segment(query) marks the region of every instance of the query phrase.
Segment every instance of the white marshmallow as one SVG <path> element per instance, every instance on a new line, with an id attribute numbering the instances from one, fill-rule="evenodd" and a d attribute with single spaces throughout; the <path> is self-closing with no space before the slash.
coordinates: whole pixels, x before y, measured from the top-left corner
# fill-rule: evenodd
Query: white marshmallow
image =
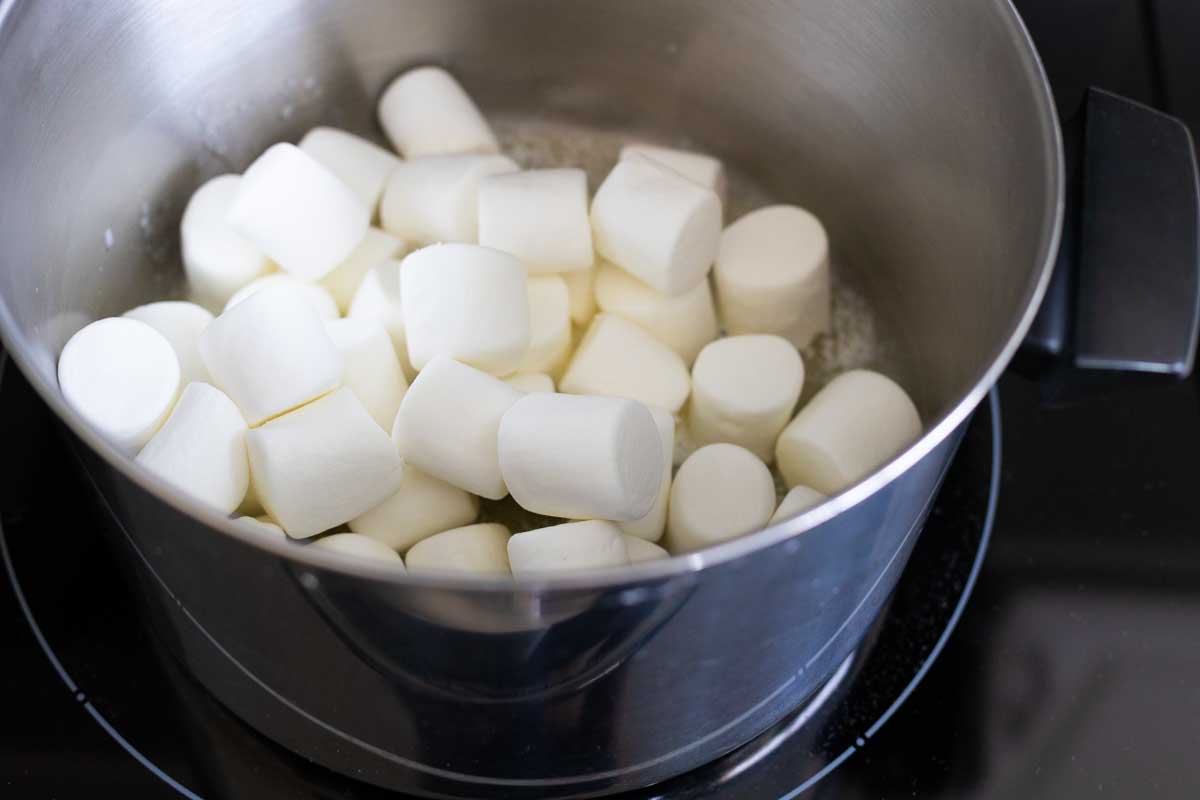
<path id="1" fill-rule="evenodd" d="M 525 393 L 538 392 L 555 393 L 554 379 L 549 375 L 544 373 L 520 372 L 503 379 L 504 382 Z"/>
<path id="2" fill-rule="evenodd" d="M 689 291 L 703 281 L 716 256 L 721 226 L 721 202 L 714 192 L 695 184 L 671 170 L 645 158 L 631 158 L 617 163 L 597 192 L 591 206 L 591 219 L 596 249 L 599 254 L 661 292 L 674 295 Z"/>
<path id="3" fill-rule="evenodd" d="M 341 383 L 343 368 L 341 356 L 326 332 L 322 321 L 315 311 L 290 291 L 279 288 L 268 288 L 254 294 L 213 320 L 201 335 L 198 343 L 202 358 L 216 386 L 230 396 L 252 427 L 310 401 L 336 388 Z"/>
<path id="4" fill-rule="evenodd" d="M 161 428 L 139 453 L 136 460 L 180 491 L 227 513 L 234 511 L 242 501 L 249 483 L 249 469 L 244 438 L 248 428 L 239 410 L 228 396 L 208 383 L 192 382 L 185 387 L 173 411 Z"/>
<path id="5" fill-rule="evenodd" d="M 234 522 L 256 533 L 271 536 L 283 540 L 288 538 L 282 529 L 267 517 L 256 518 L 256 517 L 243 515 L 235 518 Z"/>
<path id="6" fill-rule="evenodd" d="M 400 271 L 401 301 L 409 358 L 418 371 L 436 356 L 446 356 L 496 375 L 509 375 L 520 365 L 530 342 L 530 316 L 526 274 L 520 262 L 506 253 L 474 245 L 444 244 L 426 247 L 407 256 Z"/>
<path id="7" fill-rule="evenodd" d="M 554 275 L 528 277 L 527 294 L 530 317 L 530 339 L 528 347 L 518 367 L 520 372 L 539 372 L 556 373 L 561 371 L 570 352 L 571 342 L 571 325 L 569 303 L 569 295 L 566 284 L 561 277 Z"/>
<path id="8" fill-rule="evenodd" d="M 400 258 L 407 249 L 403 241 L 377 228 L 371 227 L 367 231 L 363 239 L 347 259 L 332 271 L 320 280 L 320 285 L 333 297 L 340 312 L 347 313 L 360 284 L 371 269 L 387 260 Z"/>
<path id="9" fill-rule="evenodd" d="M 769 333 L 783 336 L 799 348 L 805 347 L 816 335 L 829 329 L 831 310 L 831 285 L 826 234 L 822 225 L 812 214 L 798 207 L 781 205 L 763 208 L 747 214 L 729 226 L 722 234 L 714 272 L 719 310 L 725 327 L 730 334 Z"/>
<path id="10" fill-rule="evenodd" d="M 620 529 L 610 522 L 595 520 L 562 524 L 515 534 L 508 540 L 508 556 L 512 573 L 518 577 L 629 565 L 630 561 Z"/>
<path id="11" fill-rule="evenodd" d="M 593 289 L 596 272 L 594 267 L 588 270 L 578 270 L 562 273 L 561 276 L 566 284 L 568 291 L 571 321 L 576 325 L 585 325 L 590 322 L 596 311 L 596 303 Z"/>
<path id="12" fill-rule="evenodd" d="M 472 152 L 483 153 L 498 153 L 499 145 L 488 124 L 470 97 L 453 76 L 440 67 L 426 66 L 407 71 L 392 81 L 382 95 L 378 107 L 379 120 L 393 146 L 407 159 L 439 154 Z"/>
<path id="13" fill-rule="evenodd" d="M 367 140 L 342 130 L 328 127 L 316 127 L 307 132 L 299 143 L 298 148 L 309 155 L 350 188 L 373 217 L 376 212 L 385 184 L 390 173 L 400 162 L 399 158 L 387 150 Z"/>
<path id="14" fill-rule="evenodd" d="M 403 572 L 405 567 L 399 554 L 385 545 L 370 538 L 353 533 L 339 533 L 325 536 L 312 542 L 312 546 L 359 558 L 379 561 L 395 565 Z"/>
<path id="15" fill-rule="evenodd" d="M 635 323 L 678 353 L 687 365 L 691 365 L 702 348 L 718 337 L 719 331 L 711 289 L 707 280 L 701 281 L 695 288 L 678 295 L 667 295 L 652 288 L 623 270 L 603 262 L 597 269 L 594 289 L 596 302 L 601 311 L 622 317 Z"/>
<path id="16" fill-rule="evenodd" d="M 690 380 L 686 366 L 678 354 L 632 322 L 609 314 L 598 314 L 578 346 L 559 384 L 559 391 L 574 394 L 590 394 L 626 397 L 677 413 L 686 400 L 690 391 Z"/>
<path id="17" fill-rule="evenodd" d="M 343 380 L 383 430 L 390 434 L 399 407 L 408 386 L 388 333 L 379 323 L 361 319 L 339 319 L 326 322 L 326 332 L 341 355 L 344 367 Z"/>
<path id="18" fill-rule="evenodd" d="M 304 280 L 318 280 L 347 258 L 365 235 L 370 219 L 369 211 L 352 190 L 313 158 L 292 144 L 280 143 L 268 148 L 245 172 L 228 215 L 229 223 L 284 270 Z"/>
<path id="19" fill-rule="evenodd" d="M 680 467 L 675 476 L 671 492 L 666 539 L 669 550 L 673 553 L 688 552 L 723 542 L 758 530 L 767 524 L 775 508 L 775 492 L 773 479 L 765 464 L 751 452 L 735 445 L 722 443 L 705 446 L 695 451 Z"/>
<path id="20" fill-rule="evenodd" d="M 837 376 L 810 400 L 780 435 L 776 447 L 776 455 L 781 473 L 789 486 L 806 485 L 826 494 L 835 494 L 865 477 L 917 438 L 922 430 L 919 414 L 905 391 L 892 380 L 878 373 L 865 370 L 854 370 Z"/>
<path id="21" fill-rule="evenodd" d="M 515 172 L 520 168 L 508 157 L 496 155 L 449 155 L 430 157 L 404 162 L 393 171 L 386 186 L 380 208 L 381 226 L 390 233 L 417 244 L 444 242 L 476 243 L 478 239 L 477 197 L 480 181 L 487 176 Z"/>
<path id="22" fill-rule="evenodd" d="M 410 572 L 428 571 L 461 572 L 483 575 L 511 575 L 508 561 L 507 548 L 510 532 L 503 524 L 485 523 L 456 528 L 438 533 L 419 542 L 411 548 L 405 556 L 406 565 Z"/>
<path id="23" fill-rule="evenodd" d="M 808 509 L 820 504 L 826 499 L 826 495 L 820 493 L 808 487 L 798 485 L 790 489 L 781 502 L 769 521 L 769 524 L 774 524 L 795 516 Z"/>
<path id="24" fill-rule="evenodd" d="M 477 495 L 498 500 L 508 493 L 500 470 L 497 439 L 501 418 L 523 395 L 511 386 L 486 373 L 446 357 L 438 357 L 429 362 L 411 385 L 401 405 L 396 424 L 395 438 L 405 459 L 430 474 Z"/>
<path id="25" fill-rule="evenodd" d="M 64 347 L 58 362 L 58 380 L 65 401 L 116 447 L 131 456 L 135 455 L 159 429 L 173 408 L 180 390 L 181 374 L 178 359 L 169 341 L 148 324 L 132 319 L 108 318 L 91 323 L 74 334 Z"/>
<path id="26" fill-rule="evenodd" d="M 726 194 L 726 179 L 724 169 L 721 161 L 709 155 L 683 150 L 645 144 L 633 144 L 622 147 L 619 156 L 620 160 L 638 157 L 644 157 L 670 168 L 692 182 L 711 190 L 724 202 Z"/>
<path id="27" fill-rule="evenodd" d="M 623 540 L 631 563 L 637 563 L 646 561 L 662 559 L 671 557 L 667 551 L 655 543 L 633 535 L 623 534 Z"/>
<path id="28" fill-rule="evenodd" d="M 362 279 L 347 313 L 348 318 L 379 322 L 389 333 L 395 350 L 407 378 L 411 380 L 417 374 L 409 359 L 400 295 L 400 270 L 402 262 L 389 259 L 370 269 Z"/>
<path id="29" fill-rule="evenodd" d="M 196 301 L 212 310 L 220 310 L 235 291 L 272 269 L 271 262 L 261 250 L 235 230 L 226 219 L 242 180 L 239 175 L 226 174 L 210 179 L 193 193 L 184 212 L 180 226 L 182 259 L 190 288 Z"/>
<path id="30" fill-rule="evenodd" d="M 479 500 L 474 495 L 429 475 L 409 463 L 407 463 L 398 490 L 378 505 L 349 521 L 350 530 L 378 540 L 402 553 L 418 542 L 434 534 L 474 522 L 479 513 Z"/>
<path id="31" fill-rule="evenodd" d="M 350 389 L 342 388 L 250 431 L 246 439 L 250 465 L 259 497 L 266 510 L 292 538 L 306 538 L 346 522 L 373 508 L 396 491 L 402 481 L 402 462 L 387 433 L 380 429 Z"/>
<path id="32" fill-rule="evenodd" d="M 164 336 L 172 346 L 178 359 L 181 375 L 181 386 L 195 381 L 209 382 L 209 377 L 198 350 L 197 343 L 199 335 L 214 317 L 208 310 L 194 303 L 179 301 L 162 301 L 139 306 L 124 313 L 123 317 L 144 322 Z"/>
<path id="33" fill-rule="evenodd" d="M 593 245 L 588 210 L 587 173 L 576 168 L 534 170 L 484 177 L 478 185 L 478 226 L 479 244 L 507 252 L 518 258 L 532 274 L 585 270 L 593 266 Z"/>
<path id="34" fill-rule="evenodd" d="M 775 441 L 789 421 L 799 399 L 804 379 L 804 367 L 799 353 L 788 340 L 773 335 L 743 335 L 719 339 L 707 345 L 696 360 L 692 373 L 692 393 L 688 413 L 688 426 L 694 442 L 699 445 L 726 441 L 744 447 L 769 464 L 773 461 Z"/>
<path id="35" fill-rule="evenodd" d="M 642 517 L 629 522 L 621 522 L 619 526 L 624 534 L 652 542 L 660 540 L 664 531 L 667 517 L 675 443 L 676 421 L 673 415 L 659 408 L 650 407 L 650 412 L 657 428 L 662 450 L 662 476 L 657 495 L 649 511 Z"/>
<path id="36" fill-rule="evenodd" d="M 229 299 L 225 307 L 226 311 L 232 308 L 258 292 L 270 288 L 274 290 L 283 289 L 294 295 L 296 299 L 310 306 L 322 319 L 329 320 L 336 319 L 340 316 L 336 302 L 332 296 L 323 286 L 301 280 L 285 273 L 275 273 L 256 279 L 233 294 Z"/>
<path id="37" fill-rule="evenodd" d="M 601 519 L 627 521 L 639 519 L 650 511 L 660 488 L 663 471 L 661 440 L 652 415 L 641 403 L 618 398 L 536 393 L 524 396 L 505 413 L 499 428 L 499 459 L 503 478 L 514 500 L 524 508 L 540 514 L 571 519 Z"/>

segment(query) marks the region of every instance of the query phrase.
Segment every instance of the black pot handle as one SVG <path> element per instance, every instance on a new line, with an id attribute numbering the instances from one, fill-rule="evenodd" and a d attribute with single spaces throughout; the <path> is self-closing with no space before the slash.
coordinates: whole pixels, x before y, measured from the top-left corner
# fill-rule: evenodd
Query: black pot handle
<path id="1" fill-rule="evenodd" d="M 1200 314 L 1200 192 L 1192 136 L 1180 120 L 1119 96 L 1092 87 L 1076 115 L 1063 125 L 1067 200 L 1062 244 L 1047 295 L 1023 346 L 1024 354 L 1088 369 L 1146 372 L 1186 377 L 1193 367 Z"/>

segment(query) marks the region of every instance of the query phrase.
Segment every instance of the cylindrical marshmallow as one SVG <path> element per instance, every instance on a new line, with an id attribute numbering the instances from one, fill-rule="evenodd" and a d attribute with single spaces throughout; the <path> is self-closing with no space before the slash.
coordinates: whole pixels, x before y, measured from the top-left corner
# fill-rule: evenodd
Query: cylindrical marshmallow
<path id="1" fill-rule="evenodd" d="M 721 442 L 736 444 L 746 448 L 768 464 L 773 461 L 775 440 L 788 423 L 799 399 L 804 379 L 803 362 L 796 348 L 786 339 L 770 335 L 743 335 L 719 339 L 707 345 L 696 360 L 692 373 L 692 393 L 688 413 L 688 426 L 694 442 L 699 445 Z"/>
<path id="2" fill-rule="evenodd" d="M 310 401 L 336 388 L 341 382 L 343 370 L 342 358 L 325 330 L 323 321 L 311 307 L 288 290 L 269 288 L 256 293 L 213 320 L 200 336 L 198 348 L 215 385 L 229 395 L 252 427 Z"/>
<path id="3" fill-rule="evenodd" d="M 636 563 L 653 560 L 669 558 L 669 554 L 665 549 L 654 543 L 633 535 L 625 534 L 623 540 L 631 563 Z"/>
<path id="4" fill-rule="evenodd" d="M 714 270 L 719 310 L 725 327 L 730 334 L 767 333 L 783 336 L 799 348 L 805 347 L 816 335 L 829 329 L 831 310 L 831 284 L 826 233 L 818 219 L 799 207 L 779 205 L 760 209 L 747 214 L 729 226 L 722 234 Z"/>
<path id="5" fill-rule="evenodd" d="M 400 299 L 400 261 L 389 259 L 370 269 L 362 279 L 347 313 L 348 318 L 379 322 L 388 332 L 406 377 L 410 380 L 417 374 L 408 357 L 406 336 Z"/>
<path id="6" fill-rule="evenodd" d="M 686 365 L 678 354 L 643 329 L 623 318 L 607 314 L 599 314 L 595 318 L 576 350 L 559 385 L 560 392 L 625 397 L 677 413 L 686 400 L 690 391 L 690 379 Z"/>
<path id="7" fill-rule="evenodd" d="M 826 495 L 820 493 L 806 486 L 794 486 L 787 493 L 770 519 L 768 524 L 774 524 L 795 516 L 812 507 L 818 505 L 826 499 Z"/>
<path id="8" fill-rule="evenodd" d="M 398 553 L 379 542 L 370 538 L 353 533 L 338 533 L 325 536 L 312 542 L 312 546 L 355 557 L 383 562 L 397 566 L 403 571 L 404 565 L 402 560 Z"/>
<path id="9" fill-rule="evenodd" d="M 732 444 L 713 444 L 698 449 L 681 465 L 675 476 L 671 491 L 667 531 L 667 547 L 673 553 L 688 552 L 723 542 L 758 530 L 767 524 L 775 508 L 775 492 L 773 479 L 766 465 L 750 451 Z"/>
<path id="10" fill-rule="evenodd" d="M 181 248 L 185 271 L 194 299 L 211 310 L 219 311 L 235 291 L 272 269 L 271 262 L 261 250 L 234 229 L 226 219 L 242 180 L 239 175 L 226 174 L 210 179 L 191 196 L 181 221 Z"/>
<path id="11" fill-rule="evenodd" d="M 640 403 L 619 398 L 536 393 L 527 395 L 510 407 L 500 423 L 498 443 L 501 472 L 511 495 L 521 507 L 542 515 L 573 519 L 637 520 L 649 512 L 660 489 L 663 472 L 661 439 L 650 411 Z"/>
<path id="12" fill-rule="evenodd" d="M 391 172 L 401 161 L 397 156 L 385 149 L 367 140 L 342 130 L 328 127 L 316 127 L 307 132 L 299 143 L 298 148 L 309 155 L 350 188 L 368 210 L 371 215 L 375 214 L 385 184 Z"/>
<path id="13" fill-rule="evenodd" d="M 554 380 L 550 375 L 544 373 L 526 372 L 520 372 L 502 379 L 509 385 L 525 393 L 536 392 L 554 393 L 555 389 Z"/>
<path id="14" fill-rule="evenodd" d="M 389 259 L 400 258 L 406 249 L 405 242 L 377 228 L 371 227 L 367 231 L 363 239 L 347 259 L 332 271 L 320 280 L 320 284 L 335 300 L 337 308 L 343 313 L 348 312 L 354 297 L 364 278 L 372 268 Z"/>
<path id="15" fill-rule="evenodd" d="M 261 535 L 265 535 L 284 540 L 288 538 L 281 528 L 265 516 L 258 518 L 250 516 L 238 516 L 233 521 L 249 530 Z"/>
<path id="16" fill-rule="evenodd" d="M 391 338 L 380 323 L 362 319 L 339 319 L 326 322 L 326 331 L 342 357 L 344 367 L 343 384 L 350 388 L 382 429 L 390 434 L 398 410 L 408 385 L 392 345 Z"/>
<path id="17" fill-rule="evenodd" d="M 621 532 L 613 523 L 597 520 L 562 524 L 515 534 L 508 540 L 508 556 L 513 576 L 521 577 L 628 565 L 630 560 Z"/>
<path id="18" fill-rule="evenodd" d="M 484 177 L 478 185 L 478 226 L 479 244 L 507 252 L 517 257 L 531 273 L 558 273 L 591 268 L 594 259 L 589 215 L 586 172 L 577 168 L 534 170 Z"/>
<path id="19" fill-rule="evenodd" d="M 620 160 L 639 157 L 644 157 L 670 168 L 692 182 L 711 190 L 724 202 L 726 195 L 726 180 L 722 162 L 718 159 L 708 155 L 689 151 L 645 144 L 633 144 L 622 147 L 619 156 Z"/>
<path id="20" fill-rule="evenodd" d="M 251 468 L 258 496 L 266 510 L 292 538 L 306 538 L 347 522 L 379 504 L 397 490 L 402 479 L 403 464 L 388 434 L 377 425 L 350 389 L 342 388 L 248 432 L 246 439 Z"/>
<path id="21" fill-rule="evenodd" d="M 449 572 L 462 572 L 481 575 L 511 575 L 508 561 L 507 548 L 510 532 L 503 524 L 484 523 L 447 530 L 420 541 L 411 548 L 405 556 L 406 566 L 410 572 L 434 571 Z"/>
<path id="22" fill-rule="evenodd" d="M 209 382 L 209 377 L 199 353 L 197 343 L 200 334 L 213 319 L 213 315 L 205 308 L 194 303 L 179 301 L 162 301 L 139 306 L 128 311 L 121 316 L 144 322 L 164 336 L 172 346 L 179 362 L 182 386 L 194 381 Z"/>
<path id="23" fill-rule="evenodd" d="M 673 295 L 689 291 L 703 281 L 716 256 L 722 220 L 721 202 L 713 191 L 695 184 L 673 171 L 645 158 L 631 158 L 618 162 L 595 194 L 591 209 L 591 219 L 596 250 L 601 255 L 659 291 Z"/>
<path id="24" fill-rule="evenodd" d="M 185 387 L 173 411 L 161 428 L 139 453 L 136 460 L 180 491 L 214 507 L 223 513 L 233 512 L 242 501 L 249 483 L 249 470 L 245 442 L 247 426 L 239 410 L 228 396 L 208 383 L 192 382 Z"/>
<path id="25" fill-rule="evenodd" d="M 674 415 L 659 408 L 649 408 L 657 429 L 662 450 L 662 476 L 654 503 L 645 515 L 633 521 L 622 522 L 618 525 L 626 535 L 652 542 L 658 541 L 662 536 L 666 526 L 675 444 L 676 421 Z"/>
<path id="26" fill-rule="evenodd" d="M 155 329 L 140 321 L 122 318 L 108 318 L 91 323 L 74 334 L 64 347 L 58 362 L 58 380 L 65 401 L 116 447 L 131 456 L 135 455 L 159 429 L 173 408 L 180 389 L 181 375 L 178 359 L 169 341 Z"/>
<path id="27" fill-rule="evenodd" d="M 518 367 L 519 372 L 535 372 L 558 373 L 565 364 L 571 345 L 571 326 L 568 289 L 562 278 L 556 275 L 530 276 L 527 281 L 527 294 L 530 317 L 530 338 L 528 347 Z"/>
<path id="28" fill-rule="evenodd" d="M 667 295 L 652 288 L 623 270 L 610 264 L 602 263 L 597 269 L 594 288 L 596 302 L 601 311 L 619 316 L 635 323 L 677 352 L 687 365 L 691 365 L 702 348 L 717 337 L 719 332 L 711 289 L 708 280 L 701 281 L 695 288 L 678 295 Z"/>
<path id="29" fill-rule="evenodd" d="M 240 289 L 229 298 L 224 310 L 229 310 L 253 295 L 265 289 L 284 290 L 295 295 L 297 299 L 311 307 L 322 319 L 329 320 L 336 319 L 340 316 L 336 302 L 330 293 L 321 285 L 301 280 L 285 273 L 274 273 L 255 280 Z"/>
<path id="30" fill-rule="evenodd" d="M 476 243 L 478 239 L 477 199 L 479 183 L 485 176 L 515 172 L 520 168 L 508 157 L 496 155 L 450 155 L 436 156 L 404 162 L 391 172 L 380 207 L 381 226 L 389 232 L 415 244 L 428 244 L 440 242 Z"/>
<path id="31" fill-rule="evenodd" d="M 921 435 L 922 427 L 917 409 L 903 389 L 889 378 L 869 370 L 854 370 L 839 375 L 812 398 L 780 435 L 776 447 L 776 456 L 781 473 L 789 486 L 806 485 L 820 492 L 831 495 L 841 491 L 866 476 Z"/>
<path id="32" fill-rule="evenodd" d="M 409 70 L 392 81 L 382 95 L 378 107 L 379 120 L 393 146 L 407 159 L 449 153 L 496 153 L 499 147 L 490 127 L 470 97 L 454 77 L 440 67 L 426 66 Z"/>
<path id="33" fill-rule="evenodd" d="M 331 271 L 348 257 L 364 236 L 370 221 L 370 212 L 350 188 L 309 155 L 293 145 L 281 142 L 268 148 L 245 172 L 227 217 L 230 224 L 284 270 L 304 280 L 317 280 Z"/>
<path id="34" fill-rule="evenodd" d="M 378 505 L 349 521 L 349 526 L 352 531 L 374 538 L 403 553 L 416 543 L 434 534 L 474 522 L 479 512 L 478 497 L 428 474 L 408 462 L 397 491 Z"/>
<path id="35" fill-rule="evenodd" d="M 576 325 L 585 325 L 590 322 L 596 311 L 596 303 L 593 289 L 596 272 L 594 268 L 586 270 L 578 270 L 562 273 L 561 276 L 566 284 L 568 291 L 571 321 Z"/>
<path id="36" fill-rule="evenodd" d="M 407 256 L 400 271 L 402 309 L 409 357 L 414 367 L 419 371 L 434 357 L 445 356 L 501 377 L 514 372 L 521 363 L 530 342 L 530 316 L 526 272 L 520 262 L 506 253 L 474 245 L 443 244 L 428 246 Z"/>
<path id="37" fill-rule="evenodd" d="M 448 358 L 438 357 L 429 362 L 411 385 L 402 403 L 397 419 L 395 438 L 405 459 L 426 472 L 474 494 L 491 499 L 501 499 L 508 493 L 500 469 L 497 441 L 501 418 L 523 395 L 517 390 L 491 375 Z"/>

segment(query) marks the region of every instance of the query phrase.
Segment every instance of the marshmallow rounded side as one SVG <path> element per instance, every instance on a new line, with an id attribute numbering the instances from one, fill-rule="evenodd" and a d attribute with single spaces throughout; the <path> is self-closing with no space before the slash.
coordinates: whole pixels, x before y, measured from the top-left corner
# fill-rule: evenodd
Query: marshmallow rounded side
<path id="1" fill-rule="evenodd" d="M 370 227 L 367 231 L 362 240 L 349 257 L 328 274 L 321 279 L 319 283 L 334 299 L 338 310 L 342 313 L 348 312 L 356 292 L 365 277 L 371 269 L 389 259 L 400 258 L 407 249 L 403 241 L 375 227 Z"/>
<path id="2" fill-rule="evenodd" d="M 669 558 L 670 554 L 663 548 L 651 541 L 629 534 L 624 534 L 623 538 L 631 564 L 647 561 Z"/>
<path id="3" fill-rule="evenodd" d="M 283 273 L 275 273 L 256 279 L 233 294 L 229 299 L 224 310 L 227 311 L 257 293 L 266 289 L 284 290 L 295 295 L 296 299 L 308 305 L 323 319 L 329 320 L 336 319 L 340 316 L 336 302 L 330 293 L 320 285 L 304 281 Z"/>
<path id="4" fill-rule="evenodd" d="M 532 170 L 485 177 L 480 181 L 478 191 L 478 230 L 479 244 L 507 252 L 518 258 L 532 274 L 565 272 L 592 268 L 594 257 L 588 207 L 587 179 L 584 170 L 575 168 Z"/>
<path id="5" fill-rule="evenodd" d="M 392 81 L 384 91 L 378 105 L 379 120 L 392 145 L 407 159 L 450 153 L 498 153 L 499 145 L 487 122 L 473 101 L 456 79 L 445 70 L 434 66 L 424 66 L 406 71 Z"/>
<path id="6" fill-rule="evenodd" d="M 511 570 L 516 577 L 541 575 L 589 569 L 624 566 L 631 562 L 620 530 L 613 523 L 597 520 L 561 524 L 515 534 L 508 540 L 508 554 Z"/>
<path id="7" fill-rule="evenodd" d="M 390 434 L 399 406 L 408 387 L 407 382 L 387 331 L 377 322 L 360 319 L 338 319 L 325 322 L 326 332 L 341 355 L 344 367 L 343 384 L 349 387 L 382 429 Z"/>
<path id="8" fill-rule="evenodd" d="M 569 295 L 566 284 L 561 277 L 554 275 L 530 276 L 527 281 L 527 294 L 530 319 L 530 342 L 517 369 L 521 372 L 560 373 L 570 352 L 572 331 L 570 318 Z"/>
<path id="9" fill-rule="evenodd" d="M 767 524 L 775 508 L 774 482 L 766 464 L 745 448 L 729 444 L 713 444 L 700 448 L 687 458 L 676 473 L 671 491 L 666 538 L 668 549 L 673 553 L 689 552 L 720 543 L 759 530 Z"/>
<path id="10" fill-rule="evenodd" d="M 405 240 L 420 245 L 442 242 L 473 243 L 478 242 L 478 192 L 480 181 L 487 176 L 515 172 L 520 168 L 510 158 L 497 155 L 452 155 L 436 156 L 403 162 L 390 175 L 380 206 L 380 218 L 383 229 Z"/>
<path id="11" fill-rule="evenodd" d="M 502 379 L 506 383 L 524 393 L 538 392 L 555 393 L 555 386 L 553 378 L 549 374 L 532 372 L 519 372 Z"/>
<path id="12" fill-rule="evenodd" d="M 194 192 L 185 209 L 180 226 L 182 258 L 187 279 L 194 299 L 211 310 L 220 310 L 236 290 L 271 270 L 272 265 L 268 257 L 257 247 L 233 228 L 226 219 L 240 185 L 242 176 L 227 174 L 212 178 Z"/>
<path id="13" fill-rule="evenodd" d="M 585 325 L 590 322 L 596 311 L 596 303 L 593 289 L 596 272 L 595 267 L 587 270 L 575 270 L 560 274 L 566 284 L 568 291 L 571 321 L 576 325 Z"/>
<path id="14" fill-rule="evenodd" d="M 410 463 L 406 463 L 399 488 L 389 497 L 374 507 L 350 520 L 348 524 L 351 530 L 378 540 L 402 553 L 418 542 L 439 532 L 473 523 L 479 514 L 479 501 L 477 497 L 444 481 L 427 474 Z"/>
<path id="15" fill-rule="evenodd" d="M 214 317 L 207 309 L 194 303 L 181 301 L 161 301 L 138 306 L 124 313 L 123 317 L 143 322 L 153 328 L 165 337 L 174 349 L 178 360 L 181 374 L 181 386 L 195 381 L 209 382 L 210 378 L 200 356 L 197 344 L 199 335 Z"/>
<path id="16" fill-rule="evenodd" d="M 650 407 L 649 410 L 657 428 L 662 449 L 662 476 L 654 503 L 645 515 L 633 521 L 618 523 L 624 534 L 655 543 L 661 538 L 666 527 L 675 445 L 676 423 L 674 415 L 659 408 Z"/>
<path id="17" fill-rule="evenodd" d="M 603 263 L 597 268 L 594 291 L 596 303 L 601 311 L 625 318 L 643 328 L 679 354 L 689 367 L 704 346 L 718 337 L 719 331 L 711 287 L 706 279 L 694 288 L 680 295 L 667 295 L 652 288 L 623 270 L 610 264 Z"/>
<path id="18" fill-rule="evenodd" d="M 770 519 L 769 524 L 780 522 L 797 515 L 806 510 L 822 503 L 827 497 L 823 494 L 805 486 L 798 485 L 791 488 L 787 493 Z"/>
<path id="19" fill-rule="evenodd" d="M 461 572 L 482 575 L 511 575 L 508 561 L 507 548 L 510 532 L 504 525 L 493 523 L 483 523 L 448 530 L 438 533 L 415 544 L 405 556 L 406 565 L 410 572 L 428 571 Z"/>
<path id="20" fill-rule="evenodd" d="M 383 188 L 390 173 L 401 161 L 397 156 L 385 149 L 367 140 L 345 131 L 329 127 L 316 127 L 307 132 L 298 145 L 299 149 L 309 155 L 350 188 L 373 217 L 376 212 Z"/>
<path id="21" fill-rule="evenodd" d="M 643 329 L 623 318 L 608 314 L 598 314 L 576 349 L 559 384 L 559 391 L 572 394 L 590 394 L 625 397 L 677 413 L 687 399 L 690 389 L 690 377 L 686 366 L 678 354 Z"/>
<path id="22" fill-rule="evenodd" d="M 365 274 L 354 296 L 347 314 L 347 318 L 379 322 L 388 332 L 406 377 L 410 381 L 417 374 L 409 359 L 400 295 L 400 269 L 403 262 L 388 259 L 372 268 Z"/>
<path id="23" fill-rule="evenodd" d="M 283 540 L 288 540 L 287 536 L 282 529 L 267 517 L 258 518 L 251 516 L 244 515 L 235 517 L 233 521 L 237 524 L 258 534 L 272 537 Z"/>
<path id="24" fill-rule="evenodd" d="M 403 572 L 405 566 L 399 554 L 379 542 L 367 537 L 352 533 L 338 533 L 325 536 L 312 542 L 310 546 L 318 547 L 345 555 L 397 565 Z"/>

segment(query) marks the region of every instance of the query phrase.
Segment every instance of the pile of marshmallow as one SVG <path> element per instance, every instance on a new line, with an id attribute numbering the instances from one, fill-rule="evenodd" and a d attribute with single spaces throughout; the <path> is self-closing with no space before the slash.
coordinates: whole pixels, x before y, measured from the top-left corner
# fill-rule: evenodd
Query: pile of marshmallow
<path id="1" fill-rule="evenodd" d="M 826 233 L 817 218 L 794 205 L 759 208 L 723 229 L 724 172 L 718 159 L 653 146 L 628 146 L 590 200 L 585 172 L 572 168 L 524 170 L 502 154 L 487 122 L 453 76 L 427 66 L 403 74 L 386 89 L 378 108 L 382 128 L 403 159 L 357 136 L 330 128 L 314 128 L 299 143 L 270 146 L 242 175 L 217 176 L 194 192 L 181 222 L 183 260 L 193 302 L 160 301 L 87 325 L 62 350 L 57 373 L 65 400 L 107 439 L 171 486 L 261 532 L 420 570 L 522 575 L 619 566 L 715 545 L 795 514 L 864 477 L 921 433 L 921 422 L 906 392 L 885 376 L 860 369 L 837 376 L 793 416 L 805 379 L 800 350 L 830 326 L 830 281 Z M 515 534 L 496 522 L 479 524 L 480 500 L 508 497 L 526 510 L 564 522 Z M 772 462 L 791 489 L 778 507 Z M 676 447 L 678 424 L 693 449 Z"/>

